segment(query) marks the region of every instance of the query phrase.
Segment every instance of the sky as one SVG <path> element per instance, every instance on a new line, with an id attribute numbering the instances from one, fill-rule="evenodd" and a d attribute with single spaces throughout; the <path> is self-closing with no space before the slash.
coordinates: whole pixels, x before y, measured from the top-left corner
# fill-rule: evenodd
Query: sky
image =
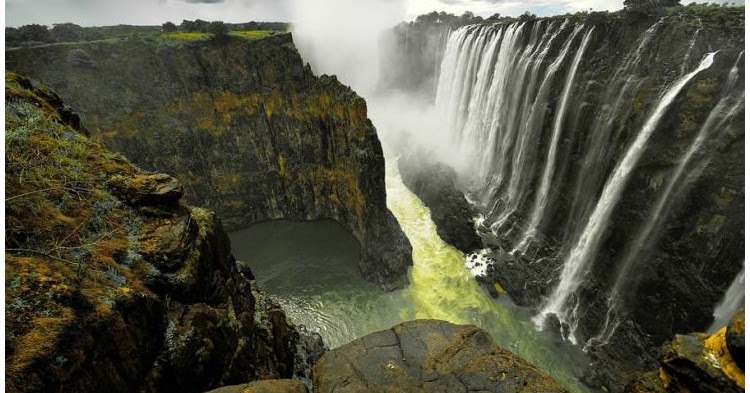
<path id="1" fill-rule="evenodd" d="M 178 23 L 185 19 L 223 20 L 227 22 L 268 21 L 290 21 L 299 16 L 299 9 L 309 8 L 309 4 L 316 4 L 313 0 L 108 0 L 5 0 L 5 26 L 13 27 L 33 23 L 50 25 L 54 23 L 71 22 L 86 26 L 124 24 L 157 25 L 169 20 Z M 622 0 L 415 0 L 369 0 L 382 8 L 387 8 L 401 20 L 412 20 L 415 16 L 435 10 L 459 14 L 468 10 L 478 15 L 487 16 L 497 13 L 514 17 L 526 11 L 544 16 L 589 10 L 617 10 L 622 8 Z M 346 10 L 334 9 L 329 11 L 341 14 Z M 739 4 L 744 4 L 744 0 L 733 0 Z"/>

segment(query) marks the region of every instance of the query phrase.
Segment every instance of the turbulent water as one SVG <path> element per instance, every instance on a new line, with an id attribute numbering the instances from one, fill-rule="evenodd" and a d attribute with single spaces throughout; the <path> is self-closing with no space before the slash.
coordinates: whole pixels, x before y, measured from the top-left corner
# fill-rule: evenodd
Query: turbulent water
<path id="1" fill-rule="evenodd" d="M 587 391 L 573 376 L 580 375 L 587 363 L 581 352 L 574 347 L 562 343 L 553 335 L 536 331 L 530 320 L 532 314 L 527 310 L 516 307 L 504 296 L 497 300 L 490 298 L 464 266 L 465 258 L 461 252 L 445 244 L 438 236 L 429 211 L 403 184 L 394 164 L 388 163 L 386 181 L 388 204 L 412 244 L 414 265 L 409 274 L 410 285 L 406 289 L 390 293 L 384 293 L 361 278 L 356 268 L 358 255 L 356 241 L 334 222 L 326 221 L 303 223 L 279 221 L 263 223 L 230 235 L 236 257 L 250 265 L 261 286 L 284 307 L 291 320 L 321 334 L 327 345 L 337 347 L 365 334 L 388 328 L 402 321 L 421 318 L 436 318 L 462 324 L 474 324 L 488 330 L 498 343 L 543 369 L 571 391 Z"/>

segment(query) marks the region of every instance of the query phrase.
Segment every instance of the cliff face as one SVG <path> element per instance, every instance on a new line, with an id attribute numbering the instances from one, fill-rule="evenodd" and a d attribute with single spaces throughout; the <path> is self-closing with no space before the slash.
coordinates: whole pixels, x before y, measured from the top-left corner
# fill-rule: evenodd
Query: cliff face
<path id="1" fill-rule="evenodd" d="M 579 343 L 587 345 L 600 367 L 592 370 L 591 385 L 615 388 L 637 370 L 655 362 L 658 347 L 676 334 L 704 330 L 712 321 L 712 310 L 741 267 L 744 256 L 744 113 L 741 109 L 731 116 L 731 104 L 744 101 L 744 19 L 741 8 L 687 8 L 663 18 L 630 18 L 622 13 L 571 18 L 563 29 L 563 17 L 541 20 L 537 38 L 545 32 L 560 32 L 540 66 L 537 83 L 548 77 L 544 72 L 560 55 L 569 36 L 572 44 L 558 71 L 549 77 L 547 97 L 542 96 L 534 110 L 529 134 L 512 138 L 508 154 L 502 156 L 503 146 L 497 144 L 487 182 L 497 181 L 497 188 L 476 192 L 463 172 L 464 191 L 473 192 L 474 201 L 486 196 L 490 203 L 476 205 L 474 214 L 484 214 L 486 227 L 480 227 L 486 247 L 515 252 L 515 256 L 497 250 L 490 274 L 520 304 L 542 308 L 555 291 L 564 263 L 583 233 L 612 173 L 629 149 L 669 87 L 696 68 L 705 54 L 716 51 L 712 66 L 696 75 L 680 92 L 662 117 L 627 180 L 601 233 L 601 242 L 578 277 L 582 283 L 569 299 L 562 328 L 565 336 L 574 330 Z M 570 89 L 567 114 L 562 120 L 546 206 L 534 236 L 524 244 L 551 149 L 555 124 L 573 57 L 591 27 L 591 35 Z M 442 201 L 424 194 L 432 211 L 451 210 L 440 214 L 456 214 L 452 198 Z M 423 172 L 403 175 L 429 182 L 435 169 L 423 171 L 424 165 L 402 165 L 402 171 Z M 709 135 L 693 154 L 681 177 L 675 177 L 705 128 Z M 532 38 L 532 21 L 519 30 L 519 41 L 525 46 Z M 498 173 L 501 165 L 521 173 L 516 189 L 508 186 L 512 172 Z M 608 302 L 614 286 L 620 286 L 616 315 Z M 730 84 L 731 70 L 737 65 L 736 84 Z M 456 140 L 472 138 L 457 131 Z M 652 216 L 655 228 L 646 227 Z M 638 237 L 653 230 L 645 240 Z"/>
<path id="2" fill-rule="evenodd" d="M 286 320 L 284 312 L 255 287 L 254 281 L 237 271 L 228 238 L 214 212 L 181 204 L 183 189 L 179 182 L 168 175 L 146 172 L 87 138 L 77 116 L 63 105 L 59 97 L 42 86 L 11 73 L 6 73 L 6 320 L 6 385 L 9 391 L 32 392 L 63 389 L 73 392 L 98 391 L 126 392 L 141 391 L 203 391 L 217 386 L 268 377 L 304 377 L 310 365 L 296 355 L 300 335 Z"/>
<path id="3" fill-rule="evenodd" d="M 411 263 L 411 248 L 392 214 L 386 209 L 383 153 L 374 128 L 368 119 L 365 101 L 331 76 L 315 77 L 303 63 L 292 42 L 290 33 L 254 41 L 235 37 L 192 42 L 135 39 L 116 42 L 97 42 L 6 51 L 7 67 L 48 83 L 81 114 L 93 135 L 146 169 L 173 173 L 183 182 L 187 201 L 214 209 L 229 228 L 240 228 L 264 220 L 285 218 L 295 220 L 332 218 L 351 230 L 362 246 L 361 269 L 367 279 L 389 289 L 404 285 L 406 269 Z M 79 57 L 82 50 L 88 59 L 85 66 L 69 59 Z"/>

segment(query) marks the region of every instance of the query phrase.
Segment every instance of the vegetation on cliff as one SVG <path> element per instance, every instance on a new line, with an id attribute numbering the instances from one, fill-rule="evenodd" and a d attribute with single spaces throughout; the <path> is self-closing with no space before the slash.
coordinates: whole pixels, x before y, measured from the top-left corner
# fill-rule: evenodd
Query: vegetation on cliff
<path id="1" fill-rule="evenodd" d="M 366 278 L 388 289 L 403 286 L 411 250 L 393 215 L 386 209 L 383 153 L 363 99 L 332 76 L 315 77 L 294 48 L 290 33 L 249 40 L 231 35 L 220 40 L 183 41 L 176 45 L 161 41 L 140 39 L 112 42 L 93 42 L 7 51 L 8 67 L 46 82 L 80 112 L 93 136 L 147 169 L 174 173 L 184 185 L 187 201 L 213 208 L 230 228 L 240 228 L 263 220 L 284 218 L 299 220 L 333 218 L 354 233 L 362 246 L 361 269 Z M 85 51 L 85 66 L 80 66 L 82 55 L 74 51 Z"/>
<path id="2" fill-rule="evenodd" d="M 238 272 L 224 231 L 214 213 L 181 204 L 182 187 L 176 179 L 164 174 L 145 172 L 88 138 L 76 115 L 63 105 L 59 97 L 45 87 L 12 73 L 6 73 L 6 305 L 6 386 L 10 392 L 36 392 L 62 387 L 71 391 L 112 391 L 117 392 L 178 390 L 196 392 L 230 383 L 238 383 L 259 378 L 305 376 L 306 360 L 296 358 L 298 335 L 278 306 L 263 296 L 249 279 Z"/>

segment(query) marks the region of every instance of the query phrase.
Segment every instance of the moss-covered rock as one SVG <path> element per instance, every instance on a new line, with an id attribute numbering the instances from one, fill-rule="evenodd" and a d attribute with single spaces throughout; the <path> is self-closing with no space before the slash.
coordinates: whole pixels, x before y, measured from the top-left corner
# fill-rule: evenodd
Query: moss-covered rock
<path id="1" fill-rule="evenodd" d="M 145 169 L 171 173 L 183 183 L 186 200 L 213 209 L 231 229 L 241 228 L 260 221 L 282 218 L 296 220 L 332 218 L 349 228 L 362 245 L 361 269 L 365 278 L 388 289 L 404 285 L 406 269 L 411 263 L 411 248 L 385 203 L 383 153 L 374 128 L 368 119 L 365 101 L 332 76 L 315 77 L 294 48 L 290 33 L 252 40 L 231 36 L 221 40 L 186 41 L 175 44 L 162 40 L 132 40 L 84 43 L 7 51 L 7 67 L 48 83 L 82 114 L 92 134 Z M 71 50 L 85 50 L 96 68 L 73 67 L 65 61 Z"/>
<path id="2" fill-rule="evenodd" d="M 35 392 L 52 390 L 129 392 L 138 391 L 175 391 L 198 392 L 226 384 L 239 383 L 263 377 L 289 377 L 305 369 L 304 360 L 296 358 L 298 334 L 277 305 L 267 299 L 236 267 L 227 236 L 214 213 L 180 203 L 181 185 L 170 176 L 145 172 L 86 137 L 79 123 L 53 92 L 20 76 L 6 72 L 6 248 L 5 252 L 6 302 L 6 388 L 12 392 Z"/>

